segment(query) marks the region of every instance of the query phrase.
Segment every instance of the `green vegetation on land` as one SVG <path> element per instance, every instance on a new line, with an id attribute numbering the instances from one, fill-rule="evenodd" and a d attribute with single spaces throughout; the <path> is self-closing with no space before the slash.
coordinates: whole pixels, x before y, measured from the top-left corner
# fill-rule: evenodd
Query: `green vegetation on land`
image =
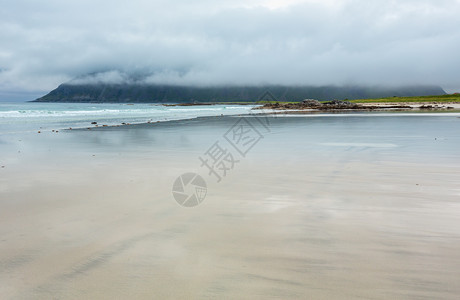
<path id="1" fill-rule="evenodd" d="M 439 103 L 448 102 L 460 102 L 460 94 L 452 94 L 432 96 L 426 96 L 404 97 L 392 97 L 372 99 L 366 99 L 352 100 L 349 102 L 358 103 L 383 103 L 412 102 L 441 102 Z"/>
<path id="2" fill-rule="evenodd" d="M 392 97 L 369 99 L 360 99 L 352 100 L 344 99 L 347 101 L 354 103 L 430 103 L 434 102 L 441 103 L 453 103 L 455 102 L 460 103 L 460 94 L 448 94 L 446 95 L 423 96 L 405 97 Z M 288 104 L 299 103 L 296 101 L 259 101 L 255 103 L 260 105 L 269 104 L 277 104 L 275 103 L 284 104 Z M 327 102 L 326 100 L 322 102 Z"/>

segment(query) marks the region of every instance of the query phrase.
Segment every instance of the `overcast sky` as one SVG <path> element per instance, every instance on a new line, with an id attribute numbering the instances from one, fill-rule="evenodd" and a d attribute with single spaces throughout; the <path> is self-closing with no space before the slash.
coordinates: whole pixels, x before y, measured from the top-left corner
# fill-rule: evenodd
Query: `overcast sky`
<path id="1" fill-rule="evenodd" d="M 305 84 L 312 85 L 335 84 L 382 84 L 389 85 L 412 84 L 438 84 L 450 91 L 460 90 L 460 0 L 267 0 L 122 0 L 0 0 L 0 95 L 42 95 L 64 82 L 81 75 L 93 72 L 103 72 L 98 79 L 118 82 L 124 78 L 123 73 L 137 73 L 150 74 L 148 82 L 209 85 L 220 84 Z"/>

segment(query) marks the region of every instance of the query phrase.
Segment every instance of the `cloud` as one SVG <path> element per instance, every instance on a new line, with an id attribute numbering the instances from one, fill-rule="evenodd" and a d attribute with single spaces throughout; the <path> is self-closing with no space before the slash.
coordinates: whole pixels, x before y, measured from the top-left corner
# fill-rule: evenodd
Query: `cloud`
<path id="1" fill-rule="evenodd" d="M 117 70 L 110 71 L 102 72 L 86 74 L 73 79 L 68 83 L 76 85 L 93 84 L 98 84 L 102 83 L 109 84 L 117 84 L 128 83 L 132 80 L 128 75 Z"/>
<path id="2" fill-rule="evenodd" d="M 201 85 L 278 83 L 283 84 L 385 84 L 389 85 L 410 84 L 439 84 L 445 87 L 458 88 L 460 84 L 458 77 L 460 38 L 460 0 L 378 0 L 374 1 L 354 0 L 333 1 L 329 0 L 276 0 L 216 1 L 154 0 L 112 1 L 96 0 L 42 1 L 24 0 L 10 1 L 0 0 L 2 8 L 0 15 L 0 91 L 46 92 L 63 82 L 85 74 L 99 72 L 104 75 L 91 80 L 125 81 L 125 74 L 145 74 L 146 82 Z"/>

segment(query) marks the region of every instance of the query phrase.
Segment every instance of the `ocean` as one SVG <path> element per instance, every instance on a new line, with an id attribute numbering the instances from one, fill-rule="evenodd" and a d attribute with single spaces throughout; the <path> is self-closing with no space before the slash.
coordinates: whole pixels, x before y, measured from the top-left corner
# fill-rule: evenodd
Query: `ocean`
<path id="1" fill-rule="evenodd" d="M 117 104 L 53 103 L 38 103 L 28 102 L 4 103 L 0 102 L 0 134 L 44 130 L 58 130 L 70 128 L 80 128 L 93 127 L 92 122 L 97 122 L 101 125 L 119 125 L 122 123 L 130 123 L 130 124 L 187 119 L 205 116 L 214 116 L 251 113 L 250 112 L 254 105 L 218 105 L 196 106 L 164 106 L 160 104 Z"/>

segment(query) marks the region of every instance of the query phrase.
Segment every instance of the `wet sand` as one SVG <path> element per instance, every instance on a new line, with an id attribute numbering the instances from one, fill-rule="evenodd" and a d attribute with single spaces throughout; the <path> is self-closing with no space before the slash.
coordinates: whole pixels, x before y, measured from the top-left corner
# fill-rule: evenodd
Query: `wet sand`
<path id="1" fill-rule="evenodd" d="M 380 126 L 391 120 L 330 118 L 326 120 L 286 117 L 273 121 L 271 130 L 219 184 L 201 167 L 198 158 L 235 122 L 235 118 L 220 118 L 125 128 L 116 128 L 22 137 L 22 143 L 5 142 L 6 149 L 21 148 L 21 153 L 6 152 L 6 165 L 0 172 L 0 294 L 2 299 L 160 298 L 327 299 L 456 299 L 460 291 L 457 282 L 460 275 L 460 166 L 457 152 L 459 141 L 455 136 L 460 124 L 457 117 L 440 120 L 433 118 L 404 121 L 387 129 Z M 196 208 L 183 208 L 174 201 L 171 191 L 172 184 L 179 174 L 191 171 L 199 172 L 208 182 L 208 193 L 204 202 Z"/>

